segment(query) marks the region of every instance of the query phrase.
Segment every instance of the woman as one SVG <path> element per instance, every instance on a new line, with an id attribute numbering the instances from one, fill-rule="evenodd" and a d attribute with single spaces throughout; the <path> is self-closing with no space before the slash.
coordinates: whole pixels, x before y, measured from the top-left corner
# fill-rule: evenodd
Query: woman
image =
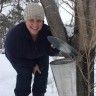
<path id="1" fill-rule="evenodd" d="M 24 11 L 24 22 L 22 22 L 10 30 L 6 36 L 5 45 L 5 52 L 6 56 L 11 63 L 14 69 L 16 70 L 17 74 L 16 87 L 14 91 L 15 92 L 15 96 L 28 96 L 31 92 L 31 88 L 32 72 L 34 75 L 34 81 L 32 89 L 33 96 L 44 96 L 45 92 L 46 92 L 47 80 L 48 75 L 49 59 L 49 55 L 56 55 L 59 51 L 51 46 L 47 39 L 47 36 L 52 35 L 50 31 L 50 27 L 45 24 L 44 23 L 44 11 L 42 6 L 41 6 L 37 3 L 31 3 L 27 5 Z"/>

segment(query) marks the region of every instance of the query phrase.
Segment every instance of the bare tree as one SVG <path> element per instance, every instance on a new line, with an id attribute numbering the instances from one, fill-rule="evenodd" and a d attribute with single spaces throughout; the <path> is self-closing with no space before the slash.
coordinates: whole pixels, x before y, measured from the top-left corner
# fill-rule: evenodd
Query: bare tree
<path id="1" fill-rule="evenodd" d="M 94 51 L 96 44 L 96 34 L 95 30 L 96 26 L 96 12 L 93 11 L 96 9 L 96 0 L 79 0 L 73 1 L 75 0 L 69 0 L 73 2 L 74 2 L 75 6 L 75 26 L 74 35 L 71 41 L 71 45 L 77 49 L 81 54 L 81 56 L 80 57 L 76 59 L 77 71 L 77 96 L 94 96 L 94 65 L 95 51 Z M 59 15 L 58 10 L 54 1 L 55 0 L 40 0 L 44 8 L 47 19 L 50 26 L 54 35 L 68 42 L 68 40 L 66 38 L 66 33 L 64 25 L 62 23 L 61 19 Z"/>
<path id="2" fill-rule="evenodd" d="M 61 39 L 66 41 L 66 30 L 63 24 L 59 14 L 58 8 L 55 2 L 55 0 L 40 0 L 44 8 L 48 23 L 51 27 L 52 33 L 53 31 L 54 36 L 61 38 Z"/>
<path id="3" fill-rule="evenodd" d="M 84 1 L 80 0 L 76 0 L 76 7 L 77 13 L 76 17 L 78 21 L 77 20 L 78 24 L 78 26 L 76 22 L 76 24 L 78 27 L 78 33 L 77 38 L 78 36 L 78 40 L 77 42 L 79 46 L 78 45 L 78 50 L 80 51 L 82 55 L 82 59 L 81 62 L 78 62 L 79 68 L 81 68 L 82 73 L 83 75 L 83 79 L 82 77 L 78 71 L 77 77 L 78 75 L 77 79 L 78 81 L 77 85 L 80 85 L 77 87 L 78 91 L 78 96 L 94 96 L 94 65 L 95 51 L 94 51 L 96 44 L 96 34 L 95 30 L 96 24 L 95 18 L 96 20 L 96 11 L 95 13 L 92 11 L 96 9 L 96 1 L 94 0 L 82 0 Z M 80 91 L 81 89 L 82 87 L 82 91 Z"/>
<path id="4" fill-rule="evenodd" d="M 12 4 L 14 5 L 12 5 L 13 7 L 12 11 L 11 9 L 9 13 L 5 15 L 2 13 L 2 9 L 5 7 L 12 6 L 9 4 L 5 6 L 4 4 L 7 2 L 10 2 L 10 0 L 9 1 L 7 0 L 1 0 L 0 5 L 1 3 L 0 16 L 0 49 L 2 49 L 3 45 L 3 41 L 2 40 L 4 39 L 4 35 L 6 34 L 7 29 L 13 26 L 14 26 L 14 24 L 21 21 L 22 19 L 23 21 L 23 17 L 21 13 L 23 10 L 21 6 L 20 5 L 20 0 L 18 0 L 16 5 Z M 7 15 L 7 16 L 6 17 L 6 15 Z"/>

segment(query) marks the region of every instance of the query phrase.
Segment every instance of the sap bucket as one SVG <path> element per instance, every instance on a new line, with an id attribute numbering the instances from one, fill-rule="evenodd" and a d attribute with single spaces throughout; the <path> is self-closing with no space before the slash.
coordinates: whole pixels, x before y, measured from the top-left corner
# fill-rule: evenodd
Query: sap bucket
<path id="1" fill-rule="evenodd" d="M 61 60 L 57 60 L 50 62 L 51 67 L 55 82 L 58 92 L 58 95 L 61 96 L 76 96 L 76 62 L 71 60 L 63 59 L 59 59 Z"/>

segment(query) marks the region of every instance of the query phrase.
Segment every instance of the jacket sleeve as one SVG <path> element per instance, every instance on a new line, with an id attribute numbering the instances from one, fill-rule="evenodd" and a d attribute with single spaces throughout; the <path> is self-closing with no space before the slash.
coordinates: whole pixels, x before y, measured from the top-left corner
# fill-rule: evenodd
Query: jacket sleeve
<path id="1" fill-rule="evenodd" d="M 47 52 L 49 56 L 57 56 L 58 55 L 60 51 L 58 49 L 54 48 L 54 45 L 52 48 L 51 44 L 52 45 L 48 40 L 47 38 L 48 45 L 47 48 Z M 48 28 L 47 32 L 48 32 L 47 36 L 52 36 L 52 34 L 50 30 L 50 28 Z"/>
<path id="2" fill-rule="evenodd" d="M 14 30 L 11 30 L 11 32 L 10 30 L 6 36 L 5 45 L 5 53 L 10 56 L 15 57 L 21 56 L 20 51 L 20 47 L 19 49 L 21 42 L 22 44 L 21 40 L 22 42 L 22 38 L 19 38 L 21 37 L 17 34 L 15 33 L 19 33 Z"/>
<path id="3" fill-rule="evenodd" d="M 59 50 L 55 48 L 51 47 L 51 44 L 49 44 L 47 52 L 49 56 L 57 56 L 59 54 Z"/>
<path id="4" fill-rule="evenodd" d="M 10 30 L 6 36 L 5 45 L 4 44 L 5 48 L 5 54 L 7 58 L 10 62 L 16 64 L 14 63 L 25 64 L 32 64 L 30 65 L 35 66 L 35 62 L 32 60 L 25 57 L 25 54 L 22 54 L 25 52 L 22 52 L 23 48 L 22 43 L 22 36 L 18 35 L 18 31 L 12 30 L 11 31 Z"/>

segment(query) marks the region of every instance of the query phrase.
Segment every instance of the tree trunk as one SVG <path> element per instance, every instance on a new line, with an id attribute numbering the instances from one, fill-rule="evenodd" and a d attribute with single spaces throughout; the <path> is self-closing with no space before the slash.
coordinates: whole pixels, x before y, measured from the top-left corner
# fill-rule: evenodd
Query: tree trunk
<path id="1" fill-rule="evenodd" d="M 66 41 L 67 33 L 66 35 L 66 30 L 63 24 L 59 14 L 58 8 L 55 2 L 55 0 L 40 0 L 44 8 L 45 14 L 49 25 L 50 25 L 53 35 L 60 38 L 65 41 Z"/>
<path id="2" fill-rule="evenodd" d="M 77 14 L 75 19 L 76 21 L 76 23 L 75 24 L 77 29 L 75 29 L 75 33 L 77 34 L 73 34 L 76 36 L 73 36 L 73 41 L 72 46 L 76 45 L 75 46 L 75 47 L 81 54 L 80 58 L 77 58 L 77 76 L 77 96 L 94 96 L 94 61 L 95 53 L 94 49 L 96 45 L 96 16 L 96 12 L 93 11 L 96 10 L 96 0 L 76 0 L 76 10 Z M 44 8 L 45 13 L 47 18 L 48 24 L 50 25 L 53 35 L 60 38 L 61 39 L 65 41 L 67 41 L 66 38 L 66 30 L 63 24 L 59 14 L 58 9 L 54 1 L 55 0 L 40 0 Z"/>
<path id="3" fill-rule="evenodd" d="M 96 34 L 95 30 L 96 26 L 95 17 L 96 19 L 96 13 L 92 10 L 95 10 L 96 8 L 96 0 L 76 0 L 76 11 L 74 12 L 77 12 L 75 18 L 75 20 L 77 20 L 75 23 L 76 27 L 74 27 L 78 29 L 74 29 L 79 32 L 75 32 L 78 34 L 76 40 L 78 37 L 78 40 L 73 43 L 77 43 L 73 45 L 79 44 L 78 45 L 76 49 L 78 49 L 82 55 L 80 61 L 80 57 L 78 62 L 78 59 L 77 62 L 77 96 L 94 96 L 94 62 L 95 52 L 94 48 L 96 44 Z"/>

